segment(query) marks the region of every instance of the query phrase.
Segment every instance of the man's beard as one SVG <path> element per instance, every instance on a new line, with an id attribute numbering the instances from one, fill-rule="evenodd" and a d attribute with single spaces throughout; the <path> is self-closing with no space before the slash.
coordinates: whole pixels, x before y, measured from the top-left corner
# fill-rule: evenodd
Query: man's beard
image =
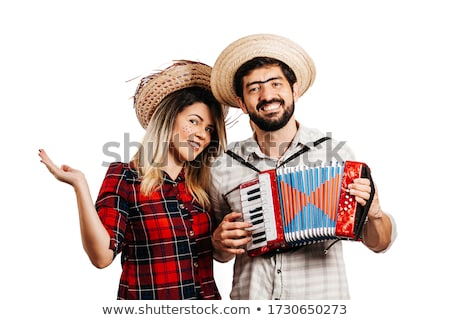
<path id="1" fill-rule="evenodd" d="M 269 101 L 263 101 L 258 104 L 256 110 L 258 110 L 262 107 L 267 104 L 276 103 L 280 103 L 282 108 L 283 108 L 283 112 L 281 118 L 272 119 L 265 117 L 261 116 L 257 111 L 255 112 L 249 113 L 249 117 L 252 122 L 262 130 L 266 132 L 276 131 L 284 127 L 290 120 L 294 113 L 295 106 L 294 101 L 289 105 L 285 105 L 285 101 L 278 99 L 274 99 Z"/>

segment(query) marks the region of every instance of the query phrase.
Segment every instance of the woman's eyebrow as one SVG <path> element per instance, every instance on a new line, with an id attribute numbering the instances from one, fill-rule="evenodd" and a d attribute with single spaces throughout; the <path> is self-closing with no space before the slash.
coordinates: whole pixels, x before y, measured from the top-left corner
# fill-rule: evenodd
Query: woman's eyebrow
<path id="1" fill-rule="evenodd" d="M 205 121 L 204 120 L 200 115 L 193 113 L 194 114 L 189 114 L 189 116 L 193 116 L 198 117 L 201 121 Z"/>

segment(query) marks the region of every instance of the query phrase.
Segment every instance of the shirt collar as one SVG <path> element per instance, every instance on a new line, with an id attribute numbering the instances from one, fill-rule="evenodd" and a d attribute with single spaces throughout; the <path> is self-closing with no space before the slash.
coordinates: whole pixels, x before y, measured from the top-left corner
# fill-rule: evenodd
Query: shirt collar
<path id="1" fill-rule="evenodd" d="M 184 166 L 175 180 L 174 180 L 170 177 L 168 173 L 163 170 L 161 170 L 162 172 L 164 181 L 170 183 L 175 183 L 183 182 L 185 179 L 185 170 Z"/>
<path id="2" fill-rule="evenodd" d="M 302 130 L 304 127 L 300 125 L 300 123 L 296 120 L 297 127 L 297 131 L 288 149 L 282 158 L 288 154 L 290 154 L 290 149 L 297 150 L 298 146 L 303 146 L 312 141 L 308 130 Z M 246 148 L 241 149 L 245 150 L 245 152 L 247 162 L 253 158 L 261 158 L 259 159 L 270 158 L 262 152 L 257 142 L 255 132 L 250 139 L 246 139 L 245 144 Z"/>

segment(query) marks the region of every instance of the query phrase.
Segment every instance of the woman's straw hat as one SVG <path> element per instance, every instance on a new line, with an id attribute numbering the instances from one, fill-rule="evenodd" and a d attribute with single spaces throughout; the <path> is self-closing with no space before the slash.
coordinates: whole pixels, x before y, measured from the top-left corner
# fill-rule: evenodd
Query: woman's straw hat
<path id="1" fill-rule="evenodd" d="M 141 79 L 134 96 L 134 106 L 138 120 L 145 130 L 156 108 L 164 98 L 173 92 L 184 88 L 198 86 L 211 91 L 210 82 L 211 67 L 203 63 L 187 60 L 176 60 L 171 66 L 157 73 L 155 73 Z"/>
<path id="2" fill-rule="evenodd" d="M 212 69 L 211 76 L 211 89 L 216 98 L 223 104 L 234 107 L 238 107 L 236 100 L 237 98 L 233 86 L 234 75 L 242 64 L 256 57 L 268 57 L 277 59 L 288 65 L 295 73 L 299 87 L 300 96 L 304 94 L 314 82 L 316 72 L 314 63 L 308 54 L 297 44 L 291 40 L 277 35 L 269 34 L 255 34 L 236 40 L 223 50 L 217 59 Z"/>

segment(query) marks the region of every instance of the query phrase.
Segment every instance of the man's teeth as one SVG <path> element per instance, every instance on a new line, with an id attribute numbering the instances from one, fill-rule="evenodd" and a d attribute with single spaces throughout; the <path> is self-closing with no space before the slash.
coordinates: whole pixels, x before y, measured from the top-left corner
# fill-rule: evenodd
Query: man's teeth
<path id="1" fill-rule="evenodd" d="M 267 105 L 262 108 L 263 111 L 270 111 L 278 108 L 281 106 L 278 104 L 273 104 L 271 105 Z"/>

